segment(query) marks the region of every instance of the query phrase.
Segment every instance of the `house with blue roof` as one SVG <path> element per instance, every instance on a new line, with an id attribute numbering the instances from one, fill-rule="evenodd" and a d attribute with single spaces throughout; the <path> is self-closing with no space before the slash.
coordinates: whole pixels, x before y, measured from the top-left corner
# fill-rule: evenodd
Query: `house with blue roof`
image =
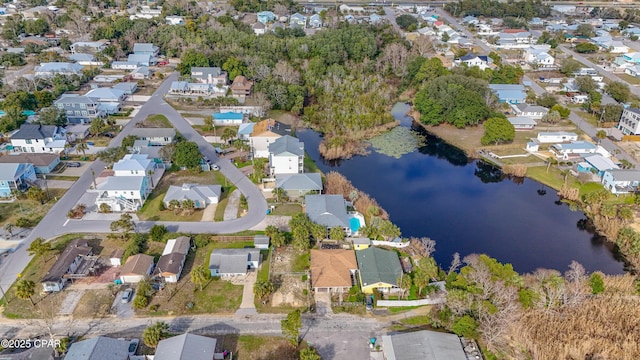
<path id="1" fill-rule="evenodd" d="M 498 98 L 499 102 L 511 104 L 515 104 L 524 103 L 526 100 L 527 94 L 523 85 L 517 84 L 489 84 L 489 89 L 495 93 Z"/>
<path id="2" fill-rule="evenodd" d="M 137 54 L 133 53 L 135 54 L 130 54 L 127 59 L 127 63 L 131 64 L 135 63 L 139 65 L 136 66 L 148 66 L 155 65 L 157 59 L 152 56 L 153 55 L 147 54 Z"/>
<path id="3" fill-rule="evenodd" d="M 633 52 L 629 53 L 621 55 L 622 60 L 627 63 L 636 64 L 640 64 L 640 52 Z"/>
<path id="4" fill-rule="evenodd" d="M 243 140 L 249 140 L 249 138 L 253 132 L 255 123 L 251 122 L 252 123 L 244 123 L 240 124 L 238 130 L 237 134 L 240 139 Z"/>
<path id="5" fill-rule="evenodd" d="M 212 116 L 214 125 L 223 126 L 238 126 L 242 123 L 244 118 L 243 114 L 239 113 L 231 112 L 215 112 Z"/>
<path id="6" fill-rule="evenodd" d="M 0 163 L 0 198 L 10 197 L 12 191 L 17 189 L 22 190 L 26 189 L 29 185 L 30 182 L 34 182 L 36 179 L 36 174 L 34 166 L 29 163 Z"/>
<path id="7" fill-rule="evenodd" d="M 564 143 L 551 145 L 549 149 L 559 160 L 563 160 L 576 159 L 587 156 L 591 154 L 596 154 L 597 146 L 589 142 L 583 141 L 573 141 L 569 143 Z"/>
<path id="8" fill-rule="evenodd" d="M 593 172 L 597 174 L 601 179 L 605 171 L 615 169 L 619 169 L 619 166 L 614 163 L 611 159 L 598 154 L 590 156 L 586 157 L 585 156 L 585 160 L 577 165 L 577 170 L 580 172 Z"/>
<path id="9" fill-rule="evenodd" d="M 270 11 L 262 11 L 257 14 L 257 18 L 258 22 L 265 24 L 271 21 L 274 21 L 276 17 L 274 13 Z"/>

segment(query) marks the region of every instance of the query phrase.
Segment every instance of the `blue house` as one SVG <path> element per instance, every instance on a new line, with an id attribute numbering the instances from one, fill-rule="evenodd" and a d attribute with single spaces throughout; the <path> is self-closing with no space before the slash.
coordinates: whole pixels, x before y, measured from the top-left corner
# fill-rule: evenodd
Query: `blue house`
<path id="1" fill-rule="evenodd" d="M 0 197 L 11 197 L 11 191 L 16 189 L 23 190 L 29 186 L 29 182 L 32 182 L 36 180 L 36 175 L 34 167 L 32 164 L 24 163 L 0 163 Z"/>
<path id="2" fill-rule="evenodd" d="M 222 113 L 213 113 L 213 121 L 214 125 L 222 125 L 239 126 L 243 121 L 244 116 L 240 113 L 230 112 L 226 112 Z"/>
<path id="3" fill-rule="evenodd" d="M 517 104 L 524 103 L 526 99 L 527 95 L 526 91 L 524 86 L 519 84 L 489 84 L 489 88 L 495 93 L 498 98 L 500 102 L 512 104 Z"/>
<path id="4" fill-rule="evenodd" d="M 640 183 L 640 170 L 631 170 L 615 169 L 611 170 L 605 171 L 602 178 L 602 183 L 605 188 L 615 195 L 636 192 Z"/>
<path id="5" fill-rule="evenodd" d="M 612 160 L 601 155 L 593 155 L 585 158 L 585 161 L 578 164 L 577 169 L 580 172 L 589 172 L 594 171 L 601 178 L 607 170 L 619 169 L 618 165 L 615 164 Z"/>
<path id="6" fill-rule="evenodd" d="M 16 153 L 0 157 L 0 164 L 29 164 L 33 165 L 36 174 L 49 174 L 60 162 L 60 158 L 58 154 L 42 153 Z"/>
<path id="7" fill-rule="evenodd" d="M 265 24 L 271 21 L 274 21 L 276 17 L 274 13 L 269 11 L 262 11 L 257 14 L 257 18 L 258 22 Z"/>

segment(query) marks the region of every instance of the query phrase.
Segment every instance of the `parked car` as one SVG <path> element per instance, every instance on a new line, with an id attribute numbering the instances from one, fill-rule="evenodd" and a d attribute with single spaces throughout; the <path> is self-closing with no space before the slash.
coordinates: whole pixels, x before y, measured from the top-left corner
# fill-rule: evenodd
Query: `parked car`
<path id="1" fill-rule="evenodd" d="M 123 292 L 121 299 L 123 304 L 124 303 L 128 303 L 131 299 L 133 294 L 133 289 L 129 288 Z"/>
<path id="2" fill-rule="evenodd" d="M 102 133 L 98 135 L 101 136 L 110 138 L 114 138 L 115 136 L 115 134 L 110 132 L 106 132 L 108 133 Z"/>
<path id="3" fill-rule="evenodd" d="M 209 158 L 205 156 L 202 157 L 204 158 L 202 158 L 205 163 L 209 163 L 211 162 Z"/>
<path id="4" fill-rule="evenodd" d="M 66 166 L 69 167 L 73 167 L 78 168 L 76 167 L 81 167 L 82 164 L 79 162 L 66 162 Z"/>
<path id="5" fill-rule="evenodd" d="M 220 170 L 220 167 L 218 165 L 214 164 L 212 164 L 211 167 L 213 170 L 218 171 Z"/>
<path id="6" fill-rule="evenodd" d="M 169 64 L 169 62 L 167 61 L 160 61 L 156 64 L 159 66 L 165 66 Z"/>
<path id="7" fill-rule="evenodd" d="M 372 311 L 373 309 L 373 295 L 371 295 L 366 297 L 366 310 L 368 311 Z"/>
<path id="8" fill-rule="evenodd" d="M 130 342 L 128 351 L 131 356 L 135 355 L 136 352 L 139 344 L 139 339 L 135 338 L 130 341 Z"/>

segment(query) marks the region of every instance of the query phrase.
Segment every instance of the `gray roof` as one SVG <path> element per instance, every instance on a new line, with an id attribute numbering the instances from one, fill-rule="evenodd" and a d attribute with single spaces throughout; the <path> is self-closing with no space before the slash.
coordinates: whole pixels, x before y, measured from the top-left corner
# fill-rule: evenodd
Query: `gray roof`
<path id="1" fill-rule="evenodd" d="M 535 120 L 531 119 L 530 117 L 523 116 L 519 117 L 508 118 L 508 120 L 511 124 L 516 125 L 535 125 L 537 124 Z"/>
<path id="2" fill-rule="evenodd" d="M 142 186 L 143 180 L 146 178 L 143 176 L 109 176 L 99 188 L 100 191 L 119 191 L 140 190 Z"/>
<path id="3" fill-rule="evenodd" d="M 154 264 L 154 260 L 153 256 L 148 255 L 144 254 L 136 254 L 128 258 L 125 264 L 122 268 L 120 274 L 121 276 L 134 275 L 148 275 L 147 271 Z"/>
<path id="4" fill-rule="evenodd" d="M 80 72 L 83 68 L 83 66 L 78 64 L 65 62 L 51 62 L 49 63 L 41 63 L 41 65 L 35 68 L 35 72 L 56 73 L 63 73 L 70 74 L 68 73 L 76 74 Z"/>
<path id="5" fill-rule="evenodd" d="M 420 331 L 382 336 L 384 354 L 387 360 L 466 360 L 467 358 L 460 340 L 457 335 L 425 330 Z"/>
<path id="6" fill-rule="evenodd" d="M 130 170 L 145 171 L 148 169 L 153 168 L 154 161 L 151 159 L 149 159 L 147 154 L 126 154 L 122 159 L 117 162 L 113 164 L 113 171 L 126 171 Z"/>
<path id="7" fill-rule="evenodd" d="M 585 161 L 589 163 L 592 166 L 599 171 L 602 171 L 612 169 L 618 169 L 619 167 L 610 159 L 598 154 L 598 155 L 589 156 L 585 158 Z"/>
<path id="8" fill-rule="evenodd" d="M 92 249 L 84 239 L 75 239 L 69 243 L 65 250 L 61 253 L 56 261 L 42 279 L 42 282 L 54 281 L 55 282 L 59 281 L 65 273 L 66 274 L 70 266 L 78 256 L 86 256 L 92 253 Z"/>
<path id="9" fill-rule="evenodd" d="M 346 203 L 344 199 L 341 195 L 305 195 L 306 213 L 313 222 L 329 227 L 349 227 L 349 222 L 346 210 Z"/>
<path id="10" fill-rule="evenodd" d="M 24 163 L 0 163 L 0 180 L 5 181 L 14 181 L 18 177 L 20 169 L 21 169 L 28 164 Z M 5 157 L 7 156 L 2 156 Z"/>
<path id="11" fill-rule="evenodd" d="M 489 84 L 488 87 L 493 90 L 498 91 L 525 91 L 525 89 L 523 85 L 519 84 Z"/>
<path id="12" fill-rule="evenodd" d="M 130 63 L 147 64 L 151 61 L 152 55 L 148 54 L 130 54 L 126 60 Z"/>
<path id="13" fill-rule="evenodd" d="M 370 245 L 371 244 L 371 240 L 368 238 L 353 238 L 351 239 L 353 243 L 353 244 L 357 244 Z"/>
<path id="14" fill-rule="evenodd" d="M 320 173 L 303 173 L 301 174 L 276 174 L 276 187 L 282 189 L 286 191 L 296 190 L 301 191 L 321 191 L 323 188 L 322 181 Z"/>
<path id="15" fill-rule="evenodd" d="M 54 102 L 56 104 L 95 104 L 97 103 L 94 99 L 87 97 L 83 95 L 82 96 L 77 94 L 63 94 L 59 99 Z"/>
<path id="16" fill-rule="evenodd" d="M 134 53 L 143 52 L 154 52 L 159 49 L 158 48 L 158 47 L 151 43 L 134 43 L 133 51 Z"/>
<path id="17" fill-rule="evenodd" d="M 13 164 L 22 163 L 29 163 L 35 166 L 48 166 L 52 164 L 56 159 L 59 159 L 59 154 L 39 153 L 13 153 L 4 156 L 0 156 L 0 163 L 9 163 Z"/>
<path id="18" fill-rule="evenodd" d="M 95 60 L 95 56 L 91 54 L 79 53 L 76 53 L 69 55 L 68 59 L 76 62 L 83 61 L 93 61 Z"/>
<path id="19" fill-rule="evenodd" d="M 163 202 L 167 203 L 173 200 L 177 200 L 181 201 L 187 199 L 198 201 L 204 205 L 208 204 L 207 199 L 214 197 L 218 199 L 220 198 L 222 189 L 220 185 L 210 185 L 188 184 L 184 184 L 180 186 L 171 185 L 167 191 L 165 196 Z"/>
<path id="20" fill-rule="evenodd" d="M 126 93 L 122 90 L 113 88 L 104 87 L 96 88 L 89 91 L 85 94 L 86 97 L 93 98 L 98 100 L 103 99 L 119 99 Z"/>
<path id="21" fill-rule="evenodd" d="M 585 141 L 573 141 L 573 142 L 566 144 L 556 144 L 552 145 L 552 147 L 560 151 L 565 150 L 589 150 L 596 149 L 596 145 L 593 144 Z"/>
<path id="22" fill-rule="evenodd" d="M 126 92 L 128 91 L 131 92 L 137 89 L 137 83 L 135 82 L 121 82 L 116 84 L 111 88 L 118 90 Z"/>
<path id="23" fill-rule="evenodd" d="M 210 256 L 209 269 L 217 269 L 220 274 L 245 274 L 247 271 L 247 261 L 255 261 L 260 259 L 260 250 L 255 248 L 244 248 L 242 249 L 214 249 Z"/>
<path id="24" fill-rule="evenodd" d="M 304 156 L 304 143 L 297 139 L 289 135 L 284 135 L 269 145 L 269 152 L 274 155 L 285 155 Z"/>
<path id="25" fill-rule="evenodd" d="M 398 256 L 396 252 L 373 247 L 368 248 L 356 252 L 356 257 L 361 278 L 364 286 L 381 282 L 397 286 L 398 279 L 402 273 L 402 268 Z"/>
<path id="26" fill-rule="evenodd" d="M 167 137 L 171 138 L 175 136 L 176 132 L 175 128 L 135 128 L 131 131 L 131 135 L 138 137 L 163 137 L 161 138 Z"/>
<path id="27" fill-rule="evenodd" d="M 222 71 L 220 67 L 192 67 L 191 70 L 191 77 L 203 78 L 207 78 L 208 74 L 214 77 L 219 77 L 222 73 Z"/>
<path id="28" fill-rule="evenodd" d="M 622 169 L 615 169 L 613 170 L 608 170 L 608 172 L 612 174 L 614 179 L 617 181 L 640 181 L 640 170 Z"/>
<path id="29" fill-rule="evenodd" d="M 57 126 L 53 125 L 26 124 L 23 124 L 18 131 L 11 136 L 12 139 L 41 139 L 50 138 L 54 136 L 54 134 L 59 133 Z"/>
<path id="30" fill-rule="evenodd" d="M 180 275 L 182 265 L 187 255 L 185 254 L 174 252 L 161 256 L 158 261 L 155 268 L 154 275 L 161 276 L 164 274 L 171 274 Z"/>
<path id="31" fill-rule="evenodd" d="M 217 339 L 196 335 L 187 333 L 181 335 L 172 337 L 159 342 L 155 353 L 154 360 L 212 360 L 214 355 Z"/>
<path id="32" fill-rule="evenodd" d="M 149 76 L 151 72 L 151 71 L 148 67 L 144 66 L 141 66 L 132 71 L 131 74 L 139 73 L 143 75 L 144 76 Z"/>
<path id="33" fill-rule="evenodd" d="M 254 245 L 261 245 L 266 244 L 267 246 L 270 242 L 270 238 L 268 236 L 264 235 L 255 235 L 254 238 Z"/>
<path id="34" fill-rule="evenodd" d="M 624 111 L 631 112 L 636 113 L 634 114 L 639 114 L 640 116 L 640 108 L 626 108 L 628 109 L 624 109 Z M 640 53 L 638 53 L 639 54 L 640 56 Z"/>
<path id="35" fill-rule="evenodd" d="M 67 354 L 64 360 L 127 360 L 129 357 L 128 347 L 129 349 L 129 341 L 121 340 L 100 336 L 98 337 L 77 342 L 71 345 Z"/>
<path id="36" fill-rule="evenodd" d="M 516 106 L 520 111 L 525 112 L 537 112 L 548 113 L 549 111 L 550 110 L 546 108 L 541 106 L 536 105 L 532 105 L 524 103 L 520 103 L 522 104 L 517 104 Z"/>

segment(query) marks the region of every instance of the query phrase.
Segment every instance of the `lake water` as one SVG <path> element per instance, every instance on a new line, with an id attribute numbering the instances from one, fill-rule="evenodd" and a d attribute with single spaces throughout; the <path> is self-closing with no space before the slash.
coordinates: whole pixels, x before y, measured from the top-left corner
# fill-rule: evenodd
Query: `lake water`
<path id="1" fill-rule="evenodd" d="M 600 270 L 610 275 L 623 272 L 623 264 L 613 253 L 612 246 L 599 237 L 583 229 L 584 213 L 570 210 L 566 204 L 559 202 L 555 191 L 529 179 L 508 179 L 497 169 L 482 162 L 468 159 L 463 152 L 428 134 L 421 128 L 414 125 L 413 129 L 426 135 L 426 145 L 398 159 L 380 154 L 372 150 L 370 155 L 333 162 L 323 161 L 317 149 L 322 136 L 311 130 L 298 130 L 297 135 L 305 144 L 305 149 L 323 172 L 336 171 L 344 175 L 358 188 L 374 197 L 389 214 L 391 219 L 402 231 L 403 237 L 426 236 L 436 241 L 435 260 L 446 269 L 456 251 L 462 256 L 474 253 L 485 253 L 503 262 L 511 263 L 518 272 L 531 272 L 538 268 L 549 268 L 564 272 L 572 260 L 582 263 L 588 271 Z M 405 126 L 412 126 L 412 119 L 405 115 L 408 107 L 398 103 L 391 112 Z"/>

